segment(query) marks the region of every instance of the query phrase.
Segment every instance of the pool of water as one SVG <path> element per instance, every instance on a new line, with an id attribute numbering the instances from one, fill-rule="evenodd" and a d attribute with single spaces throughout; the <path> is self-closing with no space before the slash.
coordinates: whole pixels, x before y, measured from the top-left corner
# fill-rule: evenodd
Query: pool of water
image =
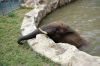
<path id="1" fill-rule="evenodd" d="M 85 51 L 92 55 L 95 55 L 100 56 L 100 0 L 77 0 L 77 1 L 73 3 L 68 5 L 56 10 L 56 11 L 53 12 L 45 18 L 43 19 L 40 25 L 40 26 L 46 24 L 50 22 L 62 20 L 63 21 L 79 32 L 81 36 L 82 35 L 89 43 L 89 46 L 83 50 Z"/>
<path id="2" fill-rule="evenodd" d="M 7 13 L 12 11 L 20 7 L 20 1 L 18 0 L 2 0 L 4 1 L 0 1 L 0 16 L 3 15 L 7 14 Z"/>

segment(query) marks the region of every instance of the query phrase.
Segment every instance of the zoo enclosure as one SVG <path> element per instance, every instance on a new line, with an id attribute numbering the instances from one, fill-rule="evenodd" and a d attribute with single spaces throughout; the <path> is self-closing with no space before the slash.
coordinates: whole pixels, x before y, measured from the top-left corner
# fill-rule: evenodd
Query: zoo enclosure
<path id="1" fill-rule="evenodd" d="M 0 16 L 7 14 L 7 13 L 12 11 L 20 7 L 21 1 L 22 0 L 0 0 Z"/>

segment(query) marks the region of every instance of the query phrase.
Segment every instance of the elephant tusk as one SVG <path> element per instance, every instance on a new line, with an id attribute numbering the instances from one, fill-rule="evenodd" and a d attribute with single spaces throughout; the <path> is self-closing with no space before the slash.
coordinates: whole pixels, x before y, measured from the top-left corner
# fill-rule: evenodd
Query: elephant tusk
<path id="1" fill-rule="evenodd" d="M 39 29 L 40 31 L 45 34 L 49 34 L 45 31 L 43 31 L 40 27 Z"/>

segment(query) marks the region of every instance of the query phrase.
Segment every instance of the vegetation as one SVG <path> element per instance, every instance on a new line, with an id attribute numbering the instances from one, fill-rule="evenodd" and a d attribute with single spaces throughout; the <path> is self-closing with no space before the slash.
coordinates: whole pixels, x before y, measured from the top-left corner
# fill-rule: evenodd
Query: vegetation
<path id="1" fill-rule="evenodd" d="M 6 15 L 8 15 L 8 17 L 15 17 L 15 13 L 14 12 L 10 12 Z"/>
<path id="2" fill-rule="evenodd" d="M 27 45 L 29 44 L 27 44 L 20 46 L 18 45 L 16 41 L 18 36 L 19 36 L 20 32 L 20 26 L 22 22 L 22 20 L 24 16 L 24 14 L 30 10 L 31 9 L 19 9 L 14 12 L 7 15 L 9 16 L 4 16 L 0 17 L 0 66 L 55 66 L 55 63 L 52 62 L 48 59 L 43 56 L 40 55 L 35 52 L 33 53 L 32 49 Z"/>

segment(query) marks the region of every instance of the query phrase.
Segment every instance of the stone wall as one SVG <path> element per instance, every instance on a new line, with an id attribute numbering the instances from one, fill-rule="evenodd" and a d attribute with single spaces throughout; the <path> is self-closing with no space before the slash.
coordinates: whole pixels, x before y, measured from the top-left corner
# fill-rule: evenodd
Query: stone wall
<path id="1" fill-rule="evenodd" d="M 24 4 L 23 2 L 22 6 L 29 7 L 33 8 L 34 7 L 40 4 L 40 5 L 44 4 L 48 4 L 48 5 L 53 2 L 58 2 L 58 6 L 66 5 L 65 4 L 76 0 L 24 0 Z"/>
<path id="2" fill-rule="evenodd" d="M 28 40 L 28 43 L 33 50 L 47 57 L 53 61 L 58 63 L 62 65 L 63 66 L 100 66 L 100 57 L 94 56 L 92 56 L 84 52 L 79 50 L 74 46 L 70 45 L 66 43 L 56 43 L 45 35 L 41 34 L 40 34 L 36 36 L 36 38 Z M 48 2 L 44 1 L 46 2 L 41 2 L 41 3 L 37 0 L 36 4 L 37 3 L 35 6 L 31 6 L 35 8 L 29 12 L 30 13 L 25 14 L 25 16 L 22 23 L 21 27 L 21 31 L 22 35 L 26 35 L 30 33 L 36 29 L 39 23 L 46 15 L 54 10 L 60 6 L 64 5 L 71 2 L 73 0 L 48 0 Z"/>

